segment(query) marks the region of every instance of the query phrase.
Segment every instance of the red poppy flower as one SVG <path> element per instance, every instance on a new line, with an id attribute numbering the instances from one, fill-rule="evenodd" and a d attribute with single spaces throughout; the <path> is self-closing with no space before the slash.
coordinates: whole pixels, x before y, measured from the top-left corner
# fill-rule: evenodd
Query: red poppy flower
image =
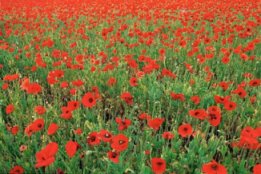
<path id="1" fill-rule="evenodd" d="M 53 41 L 49 38 L 47 39 L 42 42 L 42 46 L 45 47 L 49 47 L 49 48 L 53 47 L 54 43 L 54 41 Z"/>
<path id="2" fill-rule="evenodd" d="M 73 88 L 71 89 L 70 90 L 70 94 L 72 95 L 76 95 L 77 89 Z"/>
<path id="3" fill-rule="evenodd" d="M 160 48 L 158 51 L 160 55 L 165 55 L 165 51 L 166 52 L 164 48 Z"/>
<path id="4" fill-rule="evenodd" d="M 116 78 L 112 77 L 107 81 L 107 85 L 110 86 L 112 86 L 116 84 L 117 81 Z"/>
<path id="5" fill-rule="evenodd" d="M 8 89 L 9 85 L 8 83 L 3 83 L 2 88 L 4 90 Z"/>
<path id="6" fill-rule="evenodd" d="M 19 127 L 17 126 L 13 126 L 11 129 L 11 133 L 14 135 L 16 135 L 18 133 L 19 129 Z"/>
<path id="7" fill-rule="evenodd" d="M 8 74 L 4 76 L 3 80 L 6 81 L 13 81 L 19 78 L 19 74 Z"/>
<path id="8" fill-rule="evenodd" d="M 213 113 L 209 113 L 208 116 L 208 121 L 211 125 L 215 127 L 219 125 L 221 121 L 221 117 L 220 113 L 211 112 Z"/>
<path id="9" fill-rule="evenodd" d="M 211 106 L 207 109 L 208 113 L 208 119 L 209 123 L 213 126 L 218 126 L 220 124 L 221 120 L 221 109 L 219 107 L 215 106 Z"/>
<path id="10" fill-rule="evenodd" d="M 224 91 L 226 91 L 228 89 L 230 82 L 227 82 L 223 81 L 218 84 L 223 90 Z"/>
<path id="11" fill-rule="evenodd" d="M 151 151 L 150 150 L 146 150 L 144 151 L 145 155 L 150 155 L 151 153 Z"/>
<path id="12" fill-rule="evenodd" d="M 27 146 L 25 145 L 21 145 L 19 148 L 20 152 L 22 152 L 26 150 L 27 150 Z"/>
<path id="13" fill-rule="evenodd" d="M 125 101 L 128 105 L 132 105 L 133 103 L 133 95 L 132 97 L 131 93 L 127 92 L 125 92 L 121 94 L 121 99 Z"/>
<path id="14" fill-rule="evenodd" d="M 74 42 L 70 44 L 70 48 L 74 48 L 74 47 L 78 45 L 76 44 L 78 43 Z"/>
<path id="15" fill-rule="evenodd" d="M 249 99 L 252 105 L 253 104 L 256 102 L 257 98 L 256 96 L 251 96 Z"/>
<path id="16" fill-rule="evenodd" d="M 194 109 L 196 110 L 191 110 L 189 111 L 189 115 L 193 117 L 198 119 L 203 120 L 207 117 L 207 112 L 203 109 Z"/>
<path id="17" fill-rule="evenodd" d="M 15 166 L 10 170 L 9 174 L 23 174 L 24 172 L 24 171 L 23 167 L 17 165 Z"/>
<path id="18" fill-rule="evenodd" d="M 253 174 L 260 174 L 261 172 L 261 164 L 256 164 L 253 169 Z"/>
<path id="19" fill-rule="evenodd" d="M 162 135 L 163 138 L 169 140 L 174 138 L 174 134 L 170 132 L 164 132 Z"/>
<path id="20" fill-rule="evenodd" d="M 100 130 L 100 131 L 99 135 L 102 141 L 105 142 L 110 142 L 112 138 L 112 135 L 109 131 L 105 130 Z"/>
<path id="21" fill-rule="evenodd" d="M 76 110 L 78 107 L 79 109 L 80 103 L 77 101 L 70 101 L 67 103 L 67 107 L 72 111 Z"/>
<path id="22" fill-rule="evenodd" d="M 261 148 L 261 144 L 258 141 L 258 140 L 252 137 L 246 137 L 248 136 L 240 138 L 239 142 L 234 142 L 232 143 L 232 147 L 236 147 L 244 149 L 247 149 L 256 150 Z"/>
<path id="23" fill-rule="evenodd" d="M 47 110 L 43 107 L 45 106 L 36 106 L 34 109 L 35 112 L 39 115 L 43 115 L 46 111 Z"/>
<path id="24" fill-rule="evenodd" d="M 179 126 L 178 131 L 179 135 L 184 138 L 192 135 L 193 131 L 192 126 L 189 124 L 181 124 L 183 125 Z"/>
<path id="25" fill-rule="evenodd" d="M 81 135 L 82 134 L 82 130 L 83 129 L 79 128 L 75 130 L 74 129 L 74 133 L 78 135 Z"/>
<path id="26" fill-rule="evenodd" d="M 143 113 L 138 116 L 138 117 L 140 120 L 144 120 L 151 119 L 151 116 L 146 113 Z"/>
<path id="27" fill-rule="evenodd" d="M 249 82 L 249 86 L 254 87 L 260 86 L 261 83 L 261 79 L 254 79 Z"/>
<path id="28" fill-rule="evenodd" d="M 160 127 L 164 121 L 164 118 L 156 118 L 152 119 L 149 119 L 148 122 L 148 126 L 153 129 L 155 130 L 159 130 Z"/>
<path id="29" fill-rule="evenodd" d="M 77 151 L 77 150 L 79 146 L 80 145 L 76 142 L 72 141 L 68 141 L 65 146 L 65 148 L 67 155 L 71 158 L 74 156 Z"/>
<path id="30" fill-rule="evenodd" d="M 140 80 L 143 76 L 144 78 L 145 73 L 142 71 L 137 71 L 136 74 L 136 75 Z"/>
<path id="31" fill-rule="evenodd" d="M 29 138 L 34 132 L 32 125 L 31 124 L 29 125 L 25 128 L 24 134 L 25 133 Z"/>
<path id="32" fill-rule="evenodd" d="M 203 173 L 208 174 L 227 174 L 227 172 L 226 168 L 222 165 L 213 160 L 214 161 L 204 164 L 203 163 L 202 169 Z"/>
<path id="33" fill-rule="evenodd" d="M 215 95 L 214 98 L 215 102 L 218 103 L 224 104 L 226 102 L 230 100 L 230 96 L 220 97 L 222 96 Z"/>
<path id="34" fill-rule="evenodd" d="M 119 134 L 115 136 L 112 139 L 111 144 L 111 148 L 112 148 L 118 152 L 120 152 L 126 150 L 128 147 L 128 137 L 127 137 L 123 134 Z"/>
<path id="35" fill-rule="evenodd" d="M 239 147 L 250 149 L 257 149 L 261 147 L 260 142 L 259 144 L 258 137 L 260 136 L 260 132 L 257 131 L 260 129 L 256 128 L 258 129 L 253 129 L 252 127 L 248 126 L 244 128 L 241 132 L 240 136 L 240 140 L 238 144 L 238 148 Z"/>
<path id="36" fill-rule="evenodd" d="M 42 87 L 37 83 L 30 83 L 28 86 L 28 88 L 26 90 L 28 94 L 34 94 L 35 95 L 41 92 L 42 91 Z"/>
<path id="37" fill-rule="evenodd" d="M 221 61 L 222 61 L 223 64 L 228 64 L 230 62 L 230 58 L 226 56 L 224 56 Z"/>
<path id="38" fill-rule="evenodd" d="M 132 86 L 133 87 L 138 86 L 138 83 L 137 78 L 133 77 L 131 77 L 129 81 L 131 87 Z"/>
<path id="39" fill-rule="evenodd" d="M 120 153 L 115 151 L 109 151 L 107 154 L 109 159 L 114 163 L 117 163 L 115 164 L 119 163 L 119 159 Z"/>
<path id="40" fill-rule="evenodd" d="M 63 82 L 61 82 L 60 87 L 63 88 L 67 88 L 69 85 L 69 83 L 65 81 Z"/>
<path id="41" fill-rule="evenodd" d="M 78 79 L 79 80 L 72 81 L 72 85 L 78 87 L 82 86 L 83 84 L 84 86 L 84 82 L 82 80 Z"/>
<path id="42" fill-rule="evenodd" d="M 25 134 L 28 136 L 30 136 L 34 133 L 38 131 L 39 131 L 44 128 L 44 120 L 40 118 L 41 119 L 36 119 L 33 123 L 29 124 L 25 129 Z"/>
<path id="43" fill-rule="evenodd" d="M 58 129 L 59 128 L 57 124 L 53 123 L 52 122 L 48 128 L 47 135 L 51 135 L 55 134 Z"/>
<path id="44" fill-rule="evenodd" d="M 7 105 L 5 109 L 6 113 L 7 114 L 11 114 L 14 110 L 15 109 L 13 104 L 8 104 L 10 105 Z"/>
<path id="45" fill-rule="evenodd" d="M 82 105 L 83 103 L 84 107 L 91 108 L 96 105 L 96 100 L 94 95 L 92 94 L 94 93 L 88 92 L 83 96 L 82 101 Z"/>
<path id="46" fill-rule="evenodd" d="M 165 68 L 163 68 L 161 74 L 161 76 L 166 77 L 168 77 L 174 79 L 177 77 L 176 74 L 175 74 L 169 70 Z M 180 98 L 176 95 L 175 97 L 175 93 L 172 92 L 171 95 L 173 98 L 174 99 L 178 99 Z"/>
<path id="47" fill-rule="evenodd" d="M 45 148 L 44 148 L 38 152 L 36 154 L 36 160 L 37 162 L 35 166 L 37 168 L 49 166 L 51 164 L 55 161 L 55 156 L 58 150 L 58 144 L 54 142 L 49 143 Z"/>
<path id="48" fill-rule="evenodd" d="M 87 138 L 87 143 L 92 146 L 99 145 L 100 144 L 100 140 L 99 133 L 97 132 L 93 132 L 89 134 Z"/>
<path id="49" fill-rule="evenodd" d="M 184 62 L 185 68 L 191 73 L 195 72 L 194 71 L 193 66 L 190 64 Z"/>
<path id="50" fill-rule="evenodd" d="M 152 170 L 154 174 L 163 174 L 165 172 L 166 168 L 166 163 L 164 159 L 160 158 L 152 158 L 151 160 L 151 164 Z"/>
<path id="51" fill-rule="evenodd" d="M 32 124 L 32 128 L 34 132 L 36 132 L 42 130 L 44 127 L 44 119 L 40 118 L 38 119 L 36 119 Z"/>
<path id="52" fill-rule="evenodd" d="M 173 100 L 180 100 L 181 102 L 185 101 L 185 97 L 183 93 L 182 95 L 180 92 L 180 94 L 172 92 L 171 91 L 170 95 Z"/>
<path id="53" fill-rule="evenodd" d="M 118 130 L 124 130 L 128 128 L 131 124 L 131 120 L 127 119 L 122 119 L 118 117 L 116 117 L 116 122 L 118 125 Z"/>
<path id="54" fill-rule="evenodd" d="M 232 93 L 236 94 L 241 98 L 243 99 L 244 98 L 247 96 L 247 93 L 244 88 L 240 87 L 236 88 L 238 89 L 232 91 Z"/>
<path id="55" fill-rule="evenodd" d="M 232 111 L 236 109 L 237 104 L 235 102 L 231 101 L 226 101 L 224 104 L 224 108 L 228 111 Z"/>
<path id="56" fill-rule="evenodd" d="M 193 96 L 189 99 L 196 105 L 198 105 L 200 102 L 200 97 L 198 96 Z"/>
<path id="57" fill-rule="evenodd" d="M 68 120 L 66 119 L 71 119 L 72 117 L 72 112 L 71 108 L 67 107 L 62 107 L 61 110 L 62 110 L 62 114 L 61 115 L 60 114 L 61 118 Z"/>
<path id="58" fill-rule="evenodd" d="M 241 138 L 246 137 L 250 137 L 257 138 L 258 137 L 258 133 L 254 130 L 256 129 L 251 128 L 253 127 L 248 126 L 244 128 L 241 132 L 240 136 Z"/>

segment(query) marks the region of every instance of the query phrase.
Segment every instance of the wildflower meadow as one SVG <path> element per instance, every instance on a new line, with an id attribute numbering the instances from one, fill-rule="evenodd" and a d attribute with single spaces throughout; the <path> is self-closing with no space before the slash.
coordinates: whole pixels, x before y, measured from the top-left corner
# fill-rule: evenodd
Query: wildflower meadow
<path id="1" fill-rule="evenodd" d="M 261 1 L 255 0 L 100 0 L 0 0 L 0 174 L 261 174 L 261 108 L 260 104 L 261 64 Z"/>

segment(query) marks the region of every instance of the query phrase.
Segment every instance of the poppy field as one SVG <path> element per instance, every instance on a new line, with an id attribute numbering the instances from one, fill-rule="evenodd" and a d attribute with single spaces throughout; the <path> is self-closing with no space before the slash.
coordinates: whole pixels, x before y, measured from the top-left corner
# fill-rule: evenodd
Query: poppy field
<path id="1" fill-rule="evenodd" d="M 0 0 L 0 169 L 0 174 L 76 174 L 80 173 L 89 174 L 261 174 L 261 118 L 260 114 L 261 54 L 261 1 L 255 0 L 127 0 L 37 0 Z"/>

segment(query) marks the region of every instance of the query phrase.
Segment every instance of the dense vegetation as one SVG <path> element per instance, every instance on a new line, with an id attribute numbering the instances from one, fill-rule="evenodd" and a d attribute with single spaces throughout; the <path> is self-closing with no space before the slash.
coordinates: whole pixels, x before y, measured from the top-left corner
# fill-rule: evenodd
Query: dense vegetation
<path id="1" fill-rule="evenodd" d="M 85 0 L 81 1 L 43 0 L 34 1 L 28 0 L 0 0 L 0 128 L 0 173 L 66 173 L 121 174 L 125 173 L 158 174 L 166 173 L 179 174 L 218 174 L 233 173 L 238 174 L 261 173 L 260 149 L 261 125 L 260 113 L 261 39 L 260 35 L 261 13 L 261 2 L 254 0 L 176 0 L 163 0 L 159 1 L 149 0 Z"/>

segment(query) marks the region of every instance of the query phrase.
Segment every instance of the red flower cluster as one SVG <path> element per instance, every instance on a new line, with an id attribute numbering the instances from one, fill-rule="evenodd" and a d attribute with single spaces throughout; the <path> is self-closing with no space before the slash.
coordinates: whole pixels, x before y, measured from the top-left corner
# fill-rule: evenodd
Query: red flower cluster
<path id="1" fill-rule="evenodd" d="M 128 105 L 132 105 L 133 103 L 133 95 L 132 97 L 131 93 L 127 92 L 125 92 L 121 94 L 121 99 L 125 101 Z"/>
<path id="2" fill-rule="evenodd" d="M 150 118 L 152 119 L 148 119 L 148 126 L 156 131 L 159 130 L 160 126 L 161 126 L 165 119 L 163 118 Z"/>
<path id="3" fill-rule="evenodd" d="M 202 166 L 202 169 L 203 173 L 208 174 L 227 174 L 227 172 L 226 168 L 222 165 L 216 162 L 216 161 L 212 161 L 208 163 L 207 163 Z"/>
<path id="4" fill-rule="evenodd" d="M 260 52 L 260 19 L 261 4 L 256 0 L 205 0 L 201 1 L 195 0 L 133 0 L 129 1 L 115 0 L 87 0 L 0 0 L 1 7 L 0 14 L 1 27 L 0 32 L 0 94 L 0 122 L 5 125 L 6 130 L 1 131 L 0 136 L 4 143 L 0 143 L 2 149 L 6 151 L 0 161 L 0 173 L 37 173 L 55 172 L 62 174 L 74 169 L 96 173 L 127 173 L 132 169 L 131 173 L 149 173 L 150 168 L 154 174 L 172 173 L 198 173 L 215 174 L 225 174 L 229 172 L 236 172 L 261 174 L 258 155 L 261 148 L 259 116 L 260 88 L 261 83 L 259 66 Z M 35 169 L 31 171 L 30 166 L 25 160 L 36 155 Z M 56 158 L 62 161 L 51 167 L 47 167 L 55 162 Z M 234 142 L 240 128 L 243 128 L 238 139 Z M 195 148 L 198 142 L 203 142 L 202 146 Z M 230 147 L 240 148 L 239 153 Z M 238 165 L 240 170 L 233 171 Z"/>
<path id="5" fill-rule="evenodd" d="M 21 86 L 20 86 L 22 90 L 24 90 L 29 94 L 33 94 L 35 95 L 41 92 L 42 92 L 42 88 L 39 84 L 35 82 L 31 83 L 29 79 L 27 78 L 26 78 L 22 80 Z"/>
<path id="6" fill-rule="evenodd" d="M 37 162 L 35 166 L 37 168 L 49 166 L 51 164 L 55 161 L 55 156 L 58 150 L 58 144 L 54 142 L 49 143 L 45 148 L 44 148 L 38 152 L 36 154 L 36 160 Z"/>
<path id="7" fill-rule="evenodd" d="M 129 140 L 124 134 L 112 135 L 109 131 L 105 130 L 101 130 L 100 132 L 92 132 L 88 135 L 87 139 L 87 143 L 91 146 L 96 146 L 100 144 L 101 142 L 102 141 L 106 143 L 110 143 L 112 150 L 107 153 L 108 157 L 112 162 L 117 163 L 119 162 L 119 159 L 120 153 L 128 148 Z"/>
<path id="8" fill-rule="evenodd" d="M 177 93 L 171 92 L 170 95 L 173 100 L 178 100 L 182 102 L 186 101 L 185 100 L 185 98 L 184 94 L 180 93 Z"/>
<path id="9" fill-rule="evenodd" d="M 124 118 L 126 119 L 122 119 L 118 117 L 116 117 L 116 122 L 118 125 L 118 130 L 124 130 L 128 128 L 131 124 L 131 120 Z"/>
<path id="10" fill-rule="evenodd" d="M 5 110 L 6 114 L 11 114 L 15 109 L 13 104 L 10 104 L 6 106 Z"/>
<path id="11" fill-rule="evenodd" d="M 9 174 L 23 174 L 24 172 L 24 171 L 23 167 L 16 165 L 18 166 L 15 166 L 10 170 Z"/>
<path id="12" fill-rule="evenodd" d="M 32 134 L 41 130 L 44 128 L 44 119 L 40 118 L 38 119 L 37 119 L 26 127 L 25 130 L 25 134 L 30 137 Z"/>
<path id="13" fill-rule="evenodd" d="M 221 109 L 219 107 L 215 106 L 211 106 L 209 107 L 208 107 L 207 111 L 208 115 L 207 118 L 209 123 L 213 126 L 218 126 L 220 124 L 221 120 Z"/>
<path id="14" fill-rule="evenodd" d="M 249 127 L 246 127 L 241 131 L 240 138 L 239 142 L 235 142 L 231 144 L 233 145 L 231 146 L 236 147 L 250 149 L 254 150 L 259 149 L 261 149 L 261 144 L 258 139 L 260 136 L 261 138 L 261 127 L 254 129 L 252 127 L 248 126 Z"/>

